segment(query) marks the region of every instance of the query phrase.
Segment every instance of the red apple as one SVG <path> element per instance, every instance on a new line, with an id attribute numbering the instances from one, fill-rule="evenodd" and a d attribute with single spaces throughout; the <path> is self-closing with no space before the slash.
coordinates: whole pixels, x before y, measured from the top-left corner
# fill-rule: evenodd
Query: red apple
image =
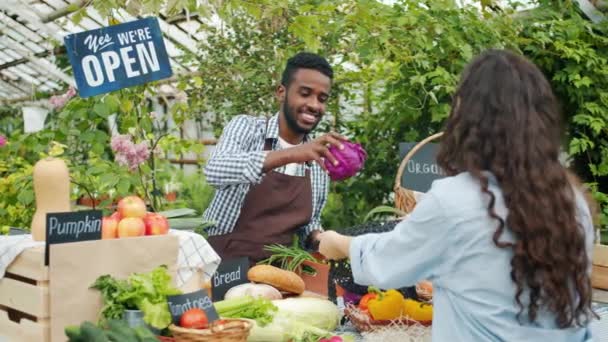
<path id="1" fill-rule="evenodd" d="M 117 212 L 112 213 L 109 217 L 113 219 L 117 220 L 118 223 L 122 218 L 120 214 L 116 211 Z"/>
<path id="2" fill-rule="evenodd" d="M 117 232 L 119 221 L 119 220 L 111 216 L 109 217 L 103 217 L 102 220 L 102 239 L 112 239 L 117 238 Z"/>
<path id="3" fill-rule="evenodd" d="M 160 214 L 156 213 L 147 213 L 143 219 L 145 224 L 146 230 L 145 235 L 164 235 L 168 233 L 169 227 L 169 223 L 166 217 Z"/>
<path id="4" fill-rule="evenodd" d="M 118 202 L 118 210 L 119 215 L 123 218 L 133 217 L 142 218 L 146 215 L 146 206 L 143 200 L 136 196 L 129 196 L 122 199 Z"/>
<path id="5" fill-rule="evenodd" d="M 118 225 L 118 238 L 127 237 L 143 236 L 145 232 L 145 226 L 144 222 L 141 218 L 133 217 L 128 217 L 121 220 Z"/>

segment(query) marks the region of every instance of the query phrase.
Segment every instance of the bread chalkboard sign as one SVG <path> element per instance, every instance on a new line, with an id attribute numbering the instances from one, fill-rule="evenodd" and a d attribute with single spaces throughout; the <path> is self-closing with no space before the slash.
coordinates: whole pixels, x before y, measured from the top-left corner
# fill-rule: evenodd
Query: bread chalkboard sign
<path id="1" fill-rule="evenodd" d="M 199 308 L 205 311 L 209 324 L 219 318 L 211 299 L 205 289 L 202 289 L 191 293 L 179 295 L 167 296 L 167 300 L 173 323 L 179 325 L 181 316 L 187 311 L 193 308 Z"/>
<path id="2" fill-rule="evenodd" d="M 49 265 L 49 248 L 51 244 L 66 243 L 101 239 L 102 216 L 102 212 L 97 210 L 59 213 L 48 213 L 46 216 L 46 238 L 45 265 Z"/>
<path id="3" fill-rule="evenodd" d="M 249 282 L 247 275 L 249 267 L 249 259 L 245 257 L 241 258 L 229 259 L 221 262 L 212 278 L 212 292 L 214 301 L 223 300 L 226 292 L 232 287 Z"/>
<path id="4" fill-rule="evenodd" d="M 444 177 L 443 171 L 439 167 L 436 161 L 436 157 L 439 145 L 434 143 L 427 143 L 414 153 L 405 167 L 401 180 L 401 187 L 420 192 L 428 192 L 433 181 Z M 418 143 L 399 143 L 400 157 L 402 160 L 406 155 Z"/>

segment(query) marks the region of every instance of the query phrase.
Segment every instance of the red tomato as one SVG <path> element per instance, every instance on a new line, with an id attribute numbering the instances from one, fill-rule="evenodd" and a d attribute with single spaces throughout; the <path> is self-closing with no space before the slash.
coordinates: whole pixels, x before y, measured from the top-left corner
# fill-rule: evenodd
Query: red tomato
<path id="1" fill-rule="evenodd" d="M 202 309 L 196 308 L 192 308 L 183 313 L 180 319 L 180 326 L 185 328 L 202 329 L 206 328 L 208 324 L 208 319 L 206 313 Z"/>

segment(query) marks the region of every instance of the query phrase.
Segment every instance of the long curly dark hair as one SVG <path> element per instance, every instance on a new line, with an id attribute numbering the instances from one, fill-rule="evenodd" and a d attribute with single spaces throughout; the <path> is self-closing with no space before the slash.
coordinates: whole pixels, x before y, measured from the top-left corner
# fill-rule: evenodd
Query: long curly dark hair
<path id="1" fill-rule="evenodd" d="M 494 243 L 500 248 L 509 248 L 513 250 L 511 277 L 517 288 L 515 298 L 520 308 L 518 315 L 520 320 L 524 309 L 521 296 L 529 289 L 528 319 L 534 323 L 541 306 L 556 315 L 556 323 L 560 328 L 585 325 L 593 314 L 591 307 L 592 289 L 588 272 L 590 264 L 585 247 L 585 233 L 577 219 L 575 196 L 569 172 L 559 161 L 562 132 L 561 115 L 557 101 L 547 80 L 535 65 L 517 54 L 502 50 L 489 50 L 479 56 L 466 68 L 452 102 L 452 108 L 441 142 L 437 160 L 448 176 L 467 171 L 480 181 L 482 191 L 489 196 L 488 211 L 490 216 L 499 222 L 493 237 Z M 495 195 L 488 188 L 488 177 L 484 171 L 490 171 L 495 177 L 502 191 L 509 212 L 505 221 L 494 211 Z M 511 230 L 515 237 L 515 242 L 511 243 L 499 240 L 505 228 Z"/>

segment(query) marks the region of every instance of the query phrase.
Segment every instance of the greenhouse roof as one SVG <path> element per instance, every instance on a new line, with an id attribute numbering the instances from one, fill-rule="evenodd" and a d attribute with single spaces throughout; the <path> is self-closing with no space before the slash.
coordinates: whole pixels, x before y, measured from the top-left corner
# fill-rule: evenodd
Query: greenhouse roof
<path id="1" fill-rule="evenodd" d="M 53 61 L 57 56 L 65 54 L 63 39 L 66 35 L 107 26 L 106 22 L 94 8 L 88 7 L 86 16 L 77 24 L 68 18 L 72 4 L 80 6 L 86 1 L 71 2 L 64 0 L 5 0 L 0 3 L 0 100 L 11 102 L 26 100 L 37 91 L 53 93 L 65 89 L 66 84 L 75 86 L 73 77 L 65 71 L 71 68 L 68 64 L 62 71 Z M 201 22 L 197 16 L 182 15 L 167 17 L 160 14 L 158 19 L 174 74 L 189 73 L 193 68 L 180 63 L 179 58 L 185 51 L 196 52 L 198 43 L 203 33 L 198 32 Z M 125 22 L 138 19 L 129 14 L 125 10 L 117 9 L 118 19 Z"/>

